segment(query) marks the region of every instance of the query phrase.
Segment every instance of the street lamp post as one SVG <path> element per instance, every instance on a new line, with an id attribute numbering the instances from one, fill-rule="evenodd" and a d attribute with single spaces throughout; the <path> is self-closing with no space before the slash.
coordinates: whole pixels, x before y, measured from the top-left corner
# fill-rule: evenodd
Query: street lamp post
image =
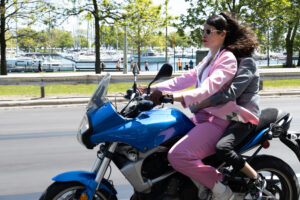
<path id="1" fill-rule="evenodd" d="M 124 38 L 124 45 L 123 54 L 124 52 L 123 59 L 123 63 L 124 61 L 123 66 L 123 74 L 127 74 L 127 27 L 125 24 L 124 31 L 125 31 Z"/>

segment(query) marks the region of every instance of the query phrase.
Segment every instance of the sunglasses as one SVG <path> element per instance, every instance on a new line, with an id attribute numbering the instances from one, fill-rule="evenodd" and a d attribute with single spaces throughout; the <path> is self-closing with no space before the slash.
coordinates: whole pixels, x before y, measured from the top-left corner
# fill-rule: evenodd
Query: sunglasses
<path id="1" fill-rule="evenodd" d="M 219 32 L 219 30 L 203 29 L 199 32 L 201 32 L 201 36 L 202 35 L 206 34 L 208 37 L 211 33 L 215 32 Z"/>

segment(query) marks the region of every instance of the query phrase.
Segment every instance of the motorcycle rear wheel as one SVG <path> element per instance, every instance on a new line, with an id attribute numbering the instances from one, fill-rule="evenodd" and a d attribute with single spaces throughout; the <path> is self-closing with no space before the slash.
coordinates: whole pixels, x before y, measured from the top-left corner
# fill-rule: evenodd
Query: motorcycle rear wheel
<path id="1" fill-rule="evenodd" d="M 250 163 L 250 164 L 255 170 L 263 175 L 266 179 L 267 183 L 266 190 L 272 193 L 273 197 L 272 200 L 298 200 L 300 192 L 298 180 L 294 172 L 290 166 L 286 163 L 280 159 L 273 156 L 265 155 L 261 155 L 254 158 Z M 266 194 L 264 194 L 265 198 L 262 199 L 269 199 Z"/>
<path id="2" fill-rule="evenodd" d="M 39 200 L 71 200 L 75 199 L 77 200 L 79 199 L 82 192 L 84 191 L 86 187 L 82 184 L 78 182 L 54 182 L 54 183 L 50 185 L 42 195 Z M 96 191 L 95 196 L 94 194 L 93 200 L 117 200 L 117 198 L 118 197 L 109 195 L 107 191 L 103 190 L 98 190 L 100 191 Z"/>

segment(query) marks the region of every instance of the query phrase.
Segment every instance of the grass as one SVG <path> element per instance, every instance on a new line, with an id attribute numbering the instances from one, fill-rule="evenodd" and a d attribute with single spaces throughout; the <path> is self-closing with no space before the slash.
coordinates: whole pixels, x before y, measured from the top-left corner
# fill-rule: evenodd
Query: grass
<path id="1" fill-rule="evenodd" d="M 271 66 L 259 66 L 257 67 L 261 69 L 265 68 L 269 69 L 270 68 L 283 68 L 283 65 L 273 65 Z"/>
<path id="2" fill-rule="evenodd" d="M 53 95 L 66 94 L 64 95 L 72 94 L 85 95 L 89 96 L 93 93 L 97 86 L 97 84 L 87 84 L 69 85 L 65 84 L 67 85 L 49 85 L 44 87 L 46 96 L 49 95 Z M 41 92 L 40 86 L 28 86 L 23 85 L 19 86 L 0 86 L 0 96 L 8 96 L 12 95 L 25 96 L 40 96 Z M 132 83 L 114 83 L 109 85 L 109 89 L 108 92 L 110 93 L 121 92 L 125 92 L 127 89 L 132 87 Z M 141 84 L 146 84 L 144 83 L 138 83 Z"/>
<path id="3" fill-rule="evenodd" d="M 257 67 L 261 69 L 266 68 L 268 69 L 273 68 L 284 68 L 285 65 L 273 65 L 271 66 L 259 66 Z M 294 69 L 295 68 L 299 68 L 300 67 L 295 65 L 297 64 L 293 64 Z"/>
<path id="4" fill-rule="evenodd" d="M 45 86 L 45 92 L 46 96 L 49 95 L 83 95 L 90 96 L 93 92 L 97 86 L 97 84 L 79 84 L 77 85 L 51 85 Z M 28 86 L 23 85 L 19 86 L 0 86 L 0 96 L 8 96 L 12 95 L 19 96 L 40 96 L 41 92 L 39 86 Z M 291 79 L 287 80 L 267 80 L 263 82 L 263 88 L 270 87 L 300 87 L 300 79 Z M 127 89 L 132 87 L 132 83 L 113 83 L 109 85 L 108 93 L 125 92 Z M 137 83 L 140 84 L 147 84 L 145 83 Z"/>
<path id="5" fill-rule="evenodd" d="M 287 80 L 269 80 L 263 81 L 263 87 L 300 87 L 300 79 L 291 79 Z"/>

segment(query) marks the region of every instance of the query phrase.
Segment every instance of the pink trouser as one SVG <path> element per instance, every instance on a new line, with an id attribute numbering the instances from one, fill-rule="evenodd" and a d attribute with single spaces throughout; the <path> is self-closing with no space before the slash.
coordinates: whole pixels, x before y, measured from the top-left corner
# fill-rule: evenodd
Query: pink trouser
<path id="1" fill-rule="evenodd" d="M 216 182 L 222 180 L 222 174 L 215 169 L 214 167 L 206 165 L 202 162 L 202 159 L 215 153 L 216 151 L 216 145 L 228 125 L 229 125 L 230 121 L 223 120 L 207 113 L 203 111 L 199 111 L 192 119 L 196 125 L 191 131 L 177 142 L 170 150 L 168 154 L 168 159 L 170 163 L 174 169 L 191 178 L 205 186 L 211 189 L 213 188 Z"/>

